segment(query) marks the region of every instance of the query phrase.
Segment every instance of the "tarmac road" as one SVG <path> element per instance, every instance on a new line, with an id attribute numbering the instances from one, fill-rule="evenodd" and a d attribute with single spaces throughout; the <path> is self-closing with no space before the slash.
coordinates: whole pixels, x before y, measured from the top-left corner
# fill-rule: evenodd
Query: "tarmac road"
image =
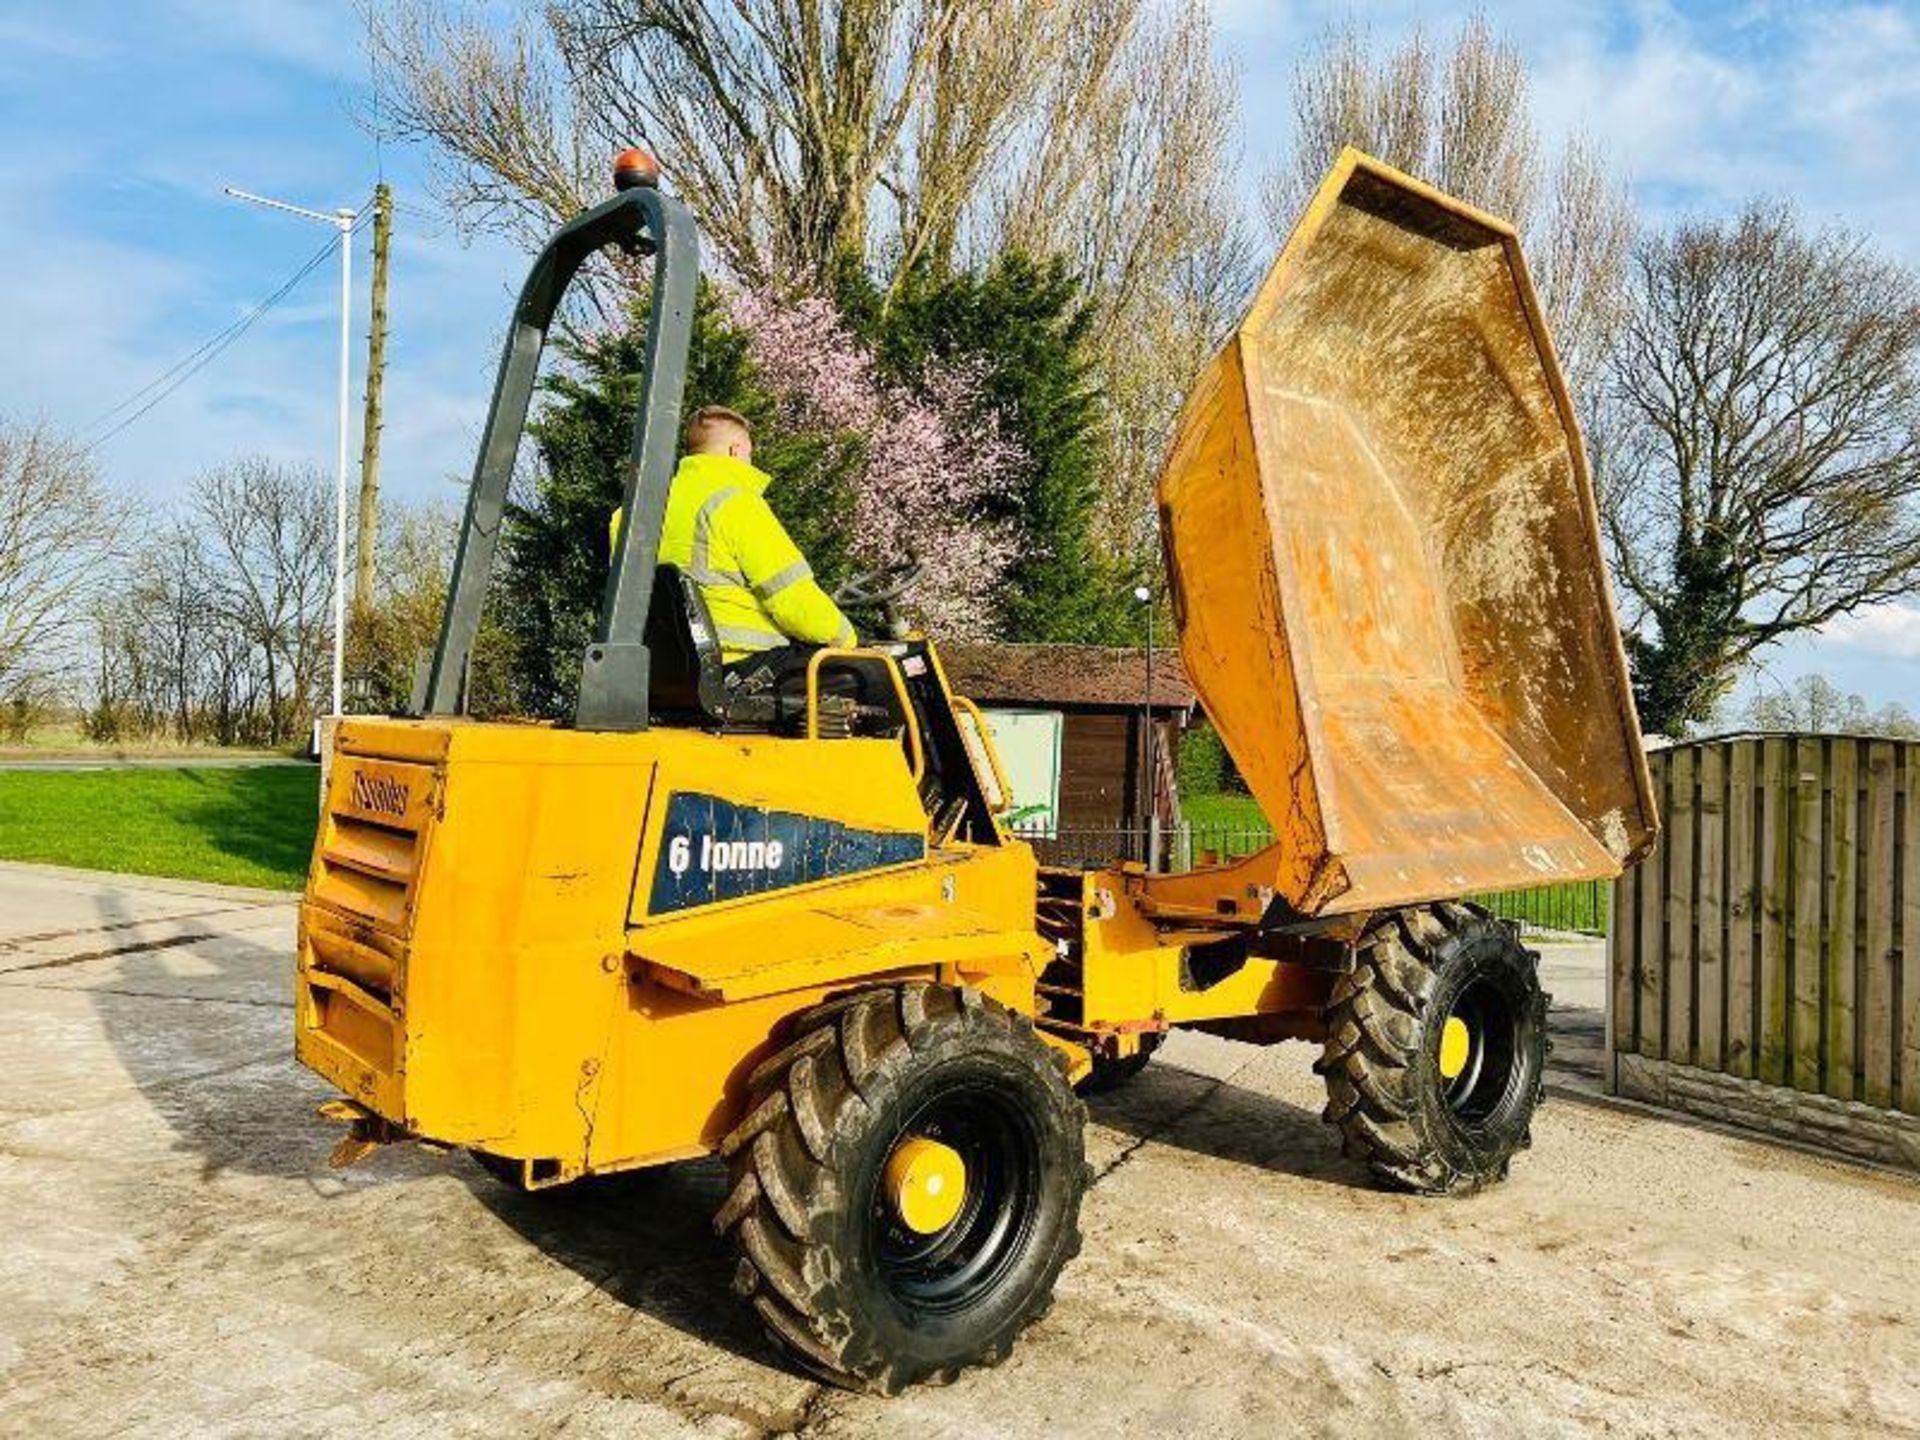
<path id="1" fill-rule="evenodd" d="M 290 901 L 264 893 L 0 865 L 0 1433 L 30 1435 L 696 1435 L 951 1436 L 1385 1434 L 1920 1434 L 1920 1185 L 1738 1138 L 1565 1098 L 1547 1106 L 1509 1184 L 1468 1202 L 1426 1202 L 1376 1193 L 1337 1152 L 1303 1046 L 1263 1049 L 1179 1036 L 1136 1083 L 1093 1108 L 1086 1252 L 1065 1274 L 1056 1307 L 1001 1368 L 888 1402 L 824 1389 L 784 1369 L 727 1291 L 732 1266 L 707 1229 L 721 1179 L 706 1163 L 536 1197 L 509 1193 L 464 1158 L 397 1147 L 339 1175 L 324 1168 L 334 1130 L 312 1114 L 324 1089 L 289 1060 Z M 1555 951 L 1556 991 L 1597 993 L 1591 952 Z"/>

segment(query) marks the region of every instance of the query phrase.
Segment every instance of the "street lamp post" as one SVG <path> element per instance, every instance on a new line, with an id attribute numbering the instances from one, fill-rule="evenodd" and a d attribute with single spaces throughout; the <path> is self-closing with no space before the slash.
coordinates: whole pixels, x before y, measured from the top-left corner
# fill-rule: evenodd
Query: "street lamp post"
<path id="1" fill-rule="evenodd" d="M 1147 786 L 1146 863 L 1150 871 L 1159 867 L 1162 838 L 1158 805 L 1156 761 L 1157 757 L 1153 696 L 1154 640 L 1154 598 L 1153 573 L 1149 569 L 1147 582 L 1135 588 L 1134 597 L 1146 608 L 1146 622 L 1143 743 L 1144 761 L 1142 774 Z M 1129 437 L 1150 458 L 1164 455 L 1169 432 L 1143 427 L 1129 427 Z M 1146 498 L 1146 526 L 1154 547 L 1158 549 L 1160 516 L 1155 491 L 1149 488 Z"/>
<path id="2" fill-rule="evenodd" d="M 333 645 L 331 679 L 331 715 L 339 716 L 343 709 L 345 594 L 344 554 L 347 524 L 347 477 L 349 457 L 350 323 L 351 299 L 351 234 L 358 212 L 344 207 L 328 213 L 261 196 L 233 187 L 225 187 L 230 197 L 335 227 L 339 237 L 340 259 L 340 305 L 335 535 L 333 589 Z"/>
<path id="3" fill-rule="evenodd" d="M 1158 869 L 1159 821 L 1157 786 L 1155 728 L 1153 697 L 1154 626 L 1153 590 L 1148 584 L 1135 589 L 1135 598 L 1146 607 L 1145 669 L 1142 744 L 1142 781 L 1145 810 L 1144 858 L 1149 871 Z"/>

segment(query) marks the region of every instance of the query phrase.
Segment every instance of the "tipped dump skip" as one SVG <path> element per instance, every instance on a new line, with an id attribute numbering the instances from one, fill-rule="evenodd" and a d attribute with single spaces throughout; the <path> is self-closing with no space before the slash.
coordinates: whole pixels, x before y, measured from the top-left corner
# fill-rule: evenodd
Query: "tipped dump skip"
<path id="1" fill-rule="evenodd" d="M 1477 891 L 1610 876 L 1650 844 L 1656 822 L 1577 429 L 1512 229 L 1349 150 L 1329 175 L 1235 332 L 1191 396 L 1159 490 L 1183 658 L 1207 711 L 1277 834 L 1275 845 L 1235 875 L 1308 914 L 1352 912 Z M 1163 882 L 1198 897 L 1205 877 Z"/>

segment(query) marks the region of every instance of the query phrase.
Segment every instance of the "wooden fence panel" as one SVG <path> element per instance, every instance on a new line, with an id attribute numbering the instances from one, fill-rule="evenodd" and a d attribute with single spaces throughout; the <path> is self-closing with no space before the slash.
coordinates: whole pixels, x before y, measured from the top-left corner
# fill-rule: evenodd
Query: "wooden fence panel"
<path id="1" fill-rule="evenodd" d="M 1639 923 L 1637 1021 L 1635 1031 L 1638 1052 L 1651 1058 L 1662 1058 L 1664 1037 L 1664 952 L 1665 898 L 1664 881 L 1667 846 L 1662 842 L 1639 867 L 1638 914 Z M 1670 757 L 1664 752 L 1649 757 L 1653 792 L 1664 813 Z"/>
<path id="2" fill-rule="evenodd" d="M 1720 747 L 1703 747 L 1698 755 L 1695 815 L 1698 855 L 1693 953 L 1696 978 L 1695 987 L 1694 1064 L 1717 1070 L 1724 1068 L 1724 931 L 1726 917 L 1724 895 L 1724 857 L 1726 846 L 1725 783 L 1725 753 Z"/>
<path id="3" fill-rule="evenodd" d="M 1635 1031 L 1637 974 L 1636 960 L 1638 914 L 1636 900 L 1640 872 L 1637 867 L 1622 876 L 1615 886 L 1609 918 L 1608 940 L 1611 986 L 1608 1008 L 1610 1023 L 1610 1044 L 1615 1051 L 1637 1050 L 1638 1039 Z"/>
<path id="4" fill-rule="evenodd" d="M 1776 1084 L 1789 1084 L 1787 936 L 1791 901 L 1789 859 L 1792 836 L 1788 781 L 1788 742 L 1769 738 L 1763 746 L 1762 909 L 1760 966 L 1761 990 L 1758 1078 Z"/>
<path id="5" fill-rule="evenodd" d="M 1859 795 L 1857 744 L 1848 740 L 1833 741 L 1828 758 L 1828 862 L 1825 876 L 1824 975 L 1821 982 L 1824 993 L 1815 1003 L 1824 1009 L 1824 1040 L 1821 1057 L 1825 1093 L 1839 1099 L 1855 1099 L 1855 1074 L 1858 940 L 1855 921 Z"/>
<path id="6" fill-rule="evenodd" d="M 1794 746 L 1793 921 L 1789 961 L 1791 997 L 1788 1042 L 1791 1054 L 1790 1084 L 1797 1089 L 1816 1092 L 1820 1087 L 1822 944 L 1822 902 L 1826 887 L 1826 805 L 1823 744 L 1819 737 L 1802 737 Z"/>
<path id="7" fill-rule="evenodd" d="M 1676 746 L 1649 757 L 1665 828 L 1656 849 L 1616 885 L 1610 943 L 1612 1032 L 1614 1050 L 1920 1113 L 1920 742 L 1840 736 L 1770 736 Z"/>
<path id="8" fill-rule="evenodd" d="M 1868 746 L 1865 776 L 1864 952 L 1862 968 L 1862 1101 L 1883 1108 L 1893 1104 L 1895 1018 L 1894 1001 L 1899 954 L 1895 947 L 1896 908 L 1895 829 L 1897 771 L 1895 748 L 1884 741 Z M 1880 896 L 1888 897 L 1885 904 L 1875 903 Z"/>
<path id="9" fill-rule="evenodd" d="M 1755 1069 L 1754 1041 L 1756 992 L 1754 971 L 1755 937 L 1758 926 L 1758 851 L 1754 842 L 1758 811 L 1756 806 L 1759 754 L 1757 741 L 1737 741 L 1729 744 L 1726 846 L 1729 883 L 1727 896 L 1728 924 L 1726 955 L 1726 1036 L 1725 1067 L 1730 1073 L 1751 1078 Z"/>
<path id="10" fill-rule="evenodd" d="M 1692 1064 L 1691 1032 L 1694 1015 L 1694 977 L 1695 864 L 1694 829 L 1696 748 L 1684 747 L 1668 753 L 1668 809 L 1665 816 L 1668 857 L 1666 867 L 1665 1058 L 1684 1064 Z"/>
<path id="11" fill-rule="evenodd" d="M 1901 1039 L 1895 1044 L 1900 1108 L 1920 1115 L 1920 746 L 1905 746 L 1903 759 L 1904 781 L 1901 811 L 1896 823 L 1902 852 L 1901 865 L 1903 905 L 1899 944 L 1900 952 Z"/>

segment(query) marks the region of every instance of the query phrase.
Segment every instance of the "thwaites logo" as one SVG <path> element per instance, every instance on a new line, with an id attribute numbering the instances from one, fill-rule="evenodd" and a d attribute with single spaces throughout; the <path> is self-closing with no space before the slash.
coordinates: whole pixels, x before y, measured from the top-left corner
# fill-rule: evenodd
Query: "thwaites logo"
<path id="1" fill-rule="evenodd" d="M 363 770 L 356 770 L 351 781 L 351 793 L 355 805 L 363 810 L 400 819 L 406 817 L 411 788 L 405 783 L 392 778 L 369 773 Z"/>
<path id="2" fill-rule="evenodd" d="M 678 791 L 670 796 L 649 899 L 649 913 L 662 914 L 919 860 L 925 856 L 924 834 L 858 829 L 824 817 L 739 805 L 716 796 Z"/>

